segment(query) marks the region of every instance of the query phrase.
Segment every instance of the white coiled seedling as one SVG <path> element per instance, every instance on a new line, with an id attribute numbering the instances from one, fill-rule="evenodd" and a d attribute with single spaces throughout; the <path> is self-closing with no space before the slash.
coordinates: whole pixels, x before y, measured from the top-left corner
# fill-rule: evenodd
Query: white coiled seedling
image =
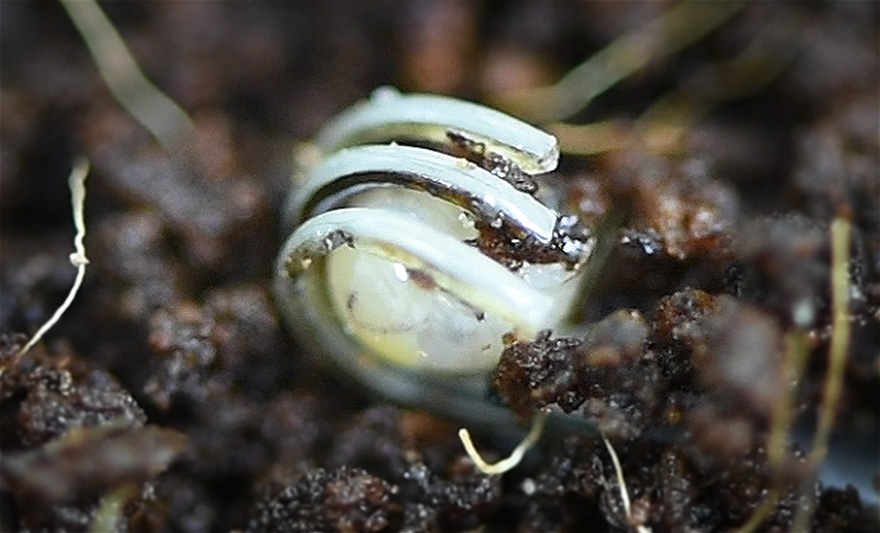
<path id="1" fill-rule="evenodd" d="M 316 138 L 319 160 L 306 170 L 287 201 L 284 219 L 290 233 L 279 255 L 276 268 L 276 296 L 289 323 L 308 348 L 330 359 L 371 389 L 399 403 L 481 422 L 498 422 L 500 408 L 486 402 L 488 374 L 496 364 L 507 340 L 532 338 L 542 329 L 555 328 L 565 319 L 577 295 L 591 243 L 567 236 L 558 213 L 537 199 L 523 181 L 555 169 L 559 155 L 555 137 L 500 112 L 444 96 L 403 95 L 386 88 L 332 120 Z M 523 252 L 524 259 L 508 257 Z M 485 244 L 491 232 L 493 245 Z"/>

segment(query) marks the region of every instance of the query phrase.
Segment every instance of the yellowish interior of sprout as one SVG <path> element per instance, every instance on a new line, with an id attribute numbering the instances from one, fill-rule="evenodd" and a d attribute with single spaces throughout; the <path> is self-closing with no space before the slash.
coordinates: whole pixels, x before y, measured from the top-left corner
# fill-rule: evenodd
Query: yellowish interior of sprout
<path id="1" fill-rule="evenodd" d="M 334 310 L 347 332 L 378 357 L 397 365 L 448 372 L 470 372 L 491 368 L 497 362 L 502 350 L 502 336 L 515 328 L 510 323 L 467 303 L 465 295 L 457 295 L 439 286 L 433 274 L 426 267 L 414 267 L 364 248 L 342 246 L 331 253 L 327 260 L 326 268 L 329 294 Z M 403 189 L 388 189 L 364 193 L 350 203 L 354 206 L 393 210 L 414 218 L 461 240 L 472 238 L 477 235 L 469 216 L 459 207 L 421 192 Z"/>
<path id="2" fill-rule="evenodd" d="M 436 284 L 429 273 L 363 250 L 341 247 L 332 253 L 327 262 L 327 272 L 332 303 L 347 332 L 374 354 L 396 365 L 452 372 L 470 372 L 493 367 L 501 355 L 503 335 L 514 328 L 503 320 L 474 308 Z"/>

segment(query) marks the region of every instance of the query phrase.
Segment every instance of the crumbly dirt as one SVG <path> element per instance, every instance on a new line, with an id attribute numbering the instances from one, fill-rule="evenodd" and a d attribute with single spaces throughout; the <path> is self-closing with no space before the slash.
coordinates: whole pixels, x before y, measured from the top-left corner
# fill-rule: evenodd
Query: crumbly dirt
<path id="1" fill-rule="evenodd" d="M 309 139 L 328 118 L 383 84 L 492 102 L 505 92 L 551 82 L 624 33 L 663 13 L 667 2 L 435 2 L 182 2 L 108 3 L 104 6 L 148 76 L 192 115 L 199 138 L 172 154 L 162 149 L 112 98 L 64 10 L 55 2 L 0 2 L 0 373 L 0 531 L 630 531 L 724 531 L 744 525 L 774 493 L 778 498 L 755 530 L 788 531 L 809 498 L 816 498 L 810 531 L 876 531 L 880 422 L 880 109 L 880 10 L 874 2 L 753 3 L 697 44 L 647 67 L 602 95 L 572 120 L 578 123 L 614 119 L 626 125 L 676 87 L 707 111 L 666 149 L 654 150 L 637 127 L 624 128 L 633 142 L 592 157 L 565 156 L 552 182 L 560 203 L 591 226 L 612 213 L 622 222 L 577 312 L 588 326 L 580 336 L 547 332 L 534 341 L 509 344 L 493 376 L 498 400 L 526 421 L 537 408 L 552 408 L 577 421 L 567 431 L 554 430 L 518 468 L 500 478 L 480 474 L 466 457 L 455 433 L 459 423 L 375 399 L 305 355 L 280 322 L 270 295 L 272 264 L 281 242 L 279 215 L 289 183 L 294 145 Z M 809 438 L 822 402 L 832 333 L 830 223 L 839 215 L 853 222 L 849 269 L 851 342 L 829 457 L 853 446 L 870 449 L 858 459 L 874 486 L 832 486 L 811 476 Z M 88 267 L 85 283 L 69 312 L 35 349 L 18 358 L 19 349 L 62 301 L 76 273 L 67 260 L 73 233 L 66 177 L 78 154 L 93 162 L 86 204 Z M 730 80 L 704 84 L 691 74 L 723 64 L 755 43 L 759 58 L 785 61 L 774 77 L 735 97 L 719 97 Z M 777 457 L 767 445 L 784 404 L 790 404 L 793 438 Z M 486 456 L 500 458 L 516 444 L 508 437 L 469 427 Z M 619 454 L 632 510 L 627 514 L 606 446 L 588 426 L 600 429 Z M 790 388 L 792 332 L 800 332 L 803 376 Z"/>

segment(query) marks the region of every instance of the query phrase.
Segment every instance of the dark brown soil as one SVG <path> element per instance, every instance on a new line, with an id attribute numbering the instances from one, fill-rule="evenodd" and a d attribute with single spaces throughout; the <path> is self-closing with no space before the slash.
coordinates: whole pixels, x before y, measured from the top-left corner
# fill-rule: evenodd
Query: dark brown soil
<path id="1" fill-rule="evenodd" d="M 591 157 L 564 156 L 557 179 L 571 209 L 590 224 L 619 209 L 625 222 L 580 312 L 591 327 L 585 337 L 562 338 L 553 333 L 508 347 L 494 376 L 498 398 L 525 419 L 539 406 L 562 410 L 599 428 L 619 453 L 633 510 L 626 514 L 608 451 L 585 423 L 550 434 L 519 468 L 499 478 L 477 472 L 456 438 L 457 422 L 382 403 L 304 356 L 278 319 L 270 292 L 272 261 L 283 239 L 278 226 L 295 144 L 309 139 L 329 117 L 384 84 L 493 103 L 510 90 L 550 83 L 616 38 L 665 12 L 668 2 L 482 2 L 194 2 L 109 3 L 104 6 L 148 76 L 193 117 L 199 138 L 173 154 L 163 150 L 112 98 L 78 34 L 58 3 L 0 1 L 0 239 L 0 531 L 621 531 L 644 527 L 654 531 L 727 531 L 747 523 L 767 498 L 779 497 L 757 530 L 788 531 L 800 509 L 815 497 L 811 531 L 877 531 L 880 434 L 880 11 L 876 2 L 752 3 L 697 44 L 648 66 L 595 100 L 574 122 L 618 119 L 630 145 Z M 850 316 L 851 341 L 829 458 L 856 465 L 815 479 L 805 458 L 823 397 L 832 332 L 830 224 L 839 215 L 852 221 Z M 73 279 L 68 172 L 78 154 L 92 160 L 86 205 L 88 268 L 84 285 L 70 310 L 41 344 L 19 359 L 18 350 L 61 303 Z M 652 150 L 631 121 L 675 87 L 708 110 L 671 149 Z M 779 67 L 777 74 L 736 97 L 723 95 L 731 80 L 694 76 L 757 44 L 757 57 Z M 794 414 L 790 444 L 776 460 L 766 448 L 781 404 L 791 400 Z M 787 388 L 791 363 L 785 348 L 795 331 L 804 340 L 805 376 Z M 485 454 L 502 457 L 516 442 L 470 427 Z"/>

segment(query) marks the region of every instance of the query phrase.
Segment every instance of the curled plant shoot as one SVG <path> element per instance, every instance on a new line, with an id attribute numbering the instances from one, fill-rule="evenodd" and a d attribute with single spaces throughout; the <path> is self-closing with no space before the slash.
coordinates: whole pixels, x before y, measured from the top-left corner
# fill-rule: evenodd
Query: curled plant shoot
<path id="1" fill-rule="evenodd" d="M 544 329 L 563 331 L 574 323 L 574 310 L 588 281 L 597 244 L 594 230 L 577 227 L 577 217 L 558 212 L 563 202 L 537 194 L 542 174 L 555 170 L 559 154 L 556 137 L 503 113 L 472 103 L 436 95 L 402 94 L 391 88 L 380 88 L 369 98 L 342 112 L 318 133 L 302 178 L 295 178 L 284 215 L 289 235 L 276 261 L 275 298 L 294 333 L 307 340 L 317 357 L 331 360 L 337 368 L 385 399 L 477 424 L 483 429 L 513 425 L 517 420 L 510 411 L 486 401 L 489 373 L 495 368 L 507 341 L 533 339 Z M 516 465 L 539 438 L 546 415 L 538 413 L 526 438 L 509 457 L 497 464 L 486 463 L 475 450 L 466 430 L 459 435 L 473 461 L 486 473 L 501 473 Z"/>

